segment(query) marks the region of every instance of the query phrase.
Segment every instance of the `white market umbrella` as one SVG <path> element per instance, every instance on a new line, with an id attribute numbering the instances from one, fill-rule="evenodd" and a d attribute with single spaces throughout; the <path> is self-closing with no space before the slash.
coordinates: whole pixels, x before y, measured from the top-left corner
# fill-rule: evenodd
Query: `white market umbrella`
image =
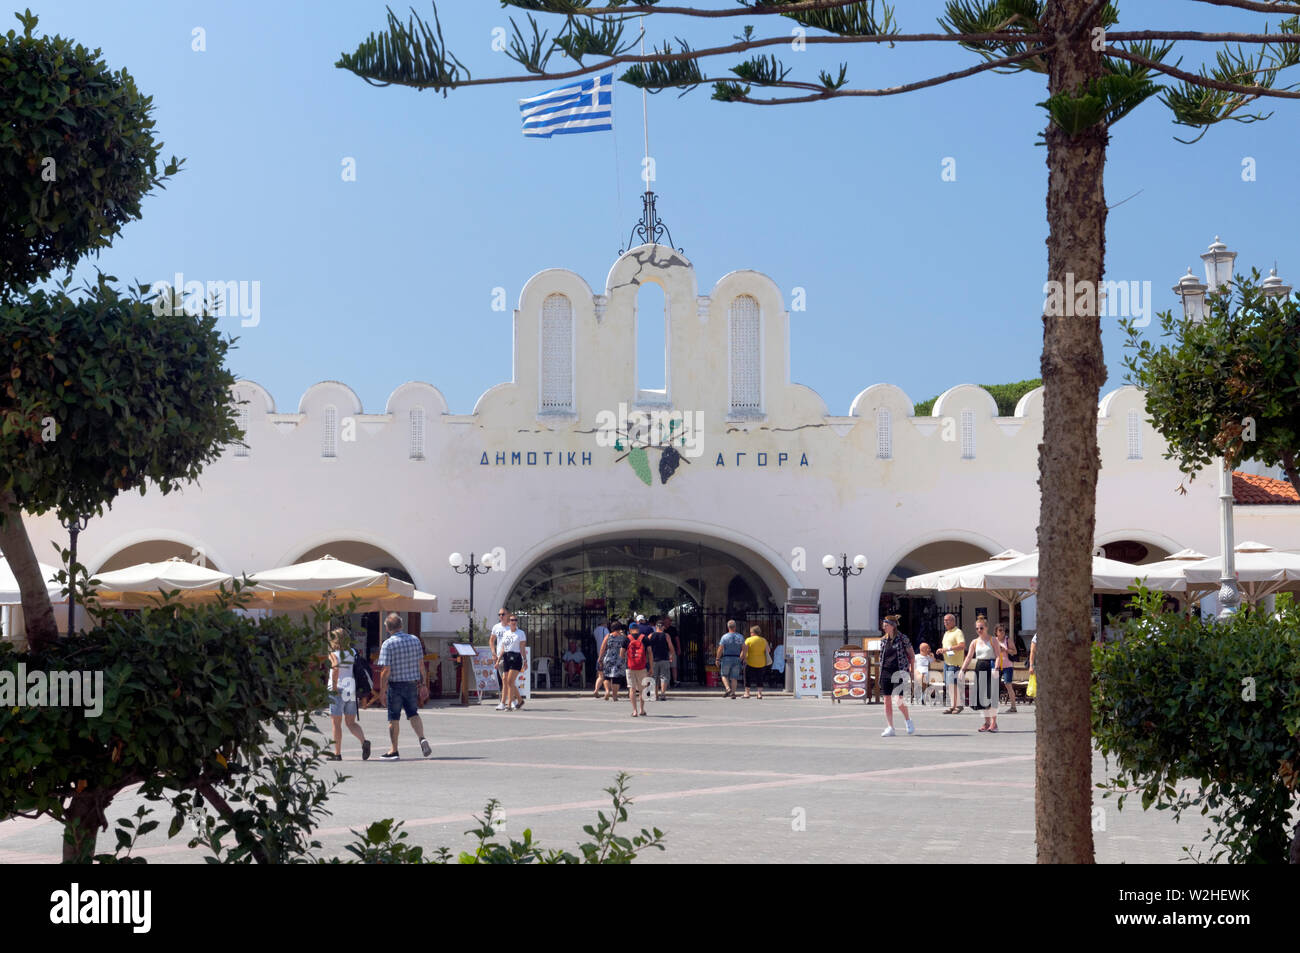
<path id="1" fill-rule="evenodd" d="M 961 574 L 959 588 L 984 590 L 1003 598 L 1016 593 L 1022 593 L 1021 598 L 1036 593 L 1039 586 L 1039 552 L 1034 552 L 1018 560 L 1010 561 L 990 570 Z M 1092 559 L 1091 582 L 1093 591 L 1100 593 L 1126 593 L 1135 580 L 1144 578 L 1144 567 L 1094 555 Z M 1187 582 L 1182 578 L 1149 578 L 1145 580 L 1148 588 L 1164 592 L 1185 592 Z"/>
<path id="2" fill-rule="evenodd" d="M 216 600 L 223 586 L 229 587 L 234 578 L 231 574 L 191 563 L 176 556 L 165 561 L 140 564 L 117 570 L 96 574 L 91 577 L 98 581 L 97 595 L 103 605 L 116 608 L 143 607 L 157 605 L 163 592 L 179 591 L 179 600 L 189 603 Z"/>
<path id="3" fill-rule="evenodd" d="M 327 555 L 315 560 L 250 574 L 255 592 L 272 594 L 276 608 L 300 607 L 323 600 L 331 603 L 357 598 L 362 604 L 378 602 L 388 599 L 413 599 L 416 591 L 413 585 L 388 574 L 348 563 Z"/>
<path id="4" fill-rule="evenodd" d="M 1185 570 L 1208 559 L 1207 555 L 1191 549 L 1184 549 L 1173 554 L 1160 561 L 1134 566 L 1136 577 L 1150 589 L 1155 589 L 1164 581 L 1186 580 Z M 1187 583 L 1186 590 L 1189 597 L 1193 597 L 1197 592 L 1202 592 L 1217 588 L 1217 581 L 1213 586 Z"/>
<path id="5" fill-rule="evenodd" d="M 1008 549 L 984 560 L 963 566 L 911 576 L 906 581 L 906 589 L 937 590 L 943 588 L 942 583 L 946 578 L 953 575 L 999 565 L 1011 560 L 1022 558 L 1025 554 L 1013 549 Z"/>
<path id="6" fill-rule="evenodd" d="M 949 591 L 967 589 L 960 582 L 963 577 L 968 574 L 978 575 L 991 569 L 995 569 L 1024 558 L 1025 554 L 1013 549 L 1008 549 L 991 556 L 987 560 L 943 570 L 911 576 L 906 581 L 906 590 L 926 590 Z M 1015 605 L 1033 593 L 992 593 L 998 598 L 1008 604 L 1010 631 L 1014 631 L 1014 617 Z"/>
<path id="7" fill-rule="evenodd" d="M 402 597 L 398 596 L 382 599 L 367 606 L 372 611 L 408 613 L 409 612 L 438 612 L 437 596 L 420 590 L 416 589 L 411 597 Z"/>
<path id="8" fill-rule="evenodd" d="M 1258 542 L 1248 541 L 1234 546 L 1234 560 L 1238 584 L 1243 597 L 1253 604 L 1267 596 L 1282 591 L 1300 591 L 1300 553 L 1282 551 Z M 1223 569 L 1222 556 L 1216 556 L 1187 566 L 1184 572 L 1188 585 L 1214 590 L 1218 589 Z"/>
<path id="9" fill-rule="evenodd" d="M 21 605 L 22 599 L 19 584 L 6 558 L 0 554 L 0 605 Z M 61 584 L 53 580 L 60 570 L 45 564 L 38 563 L 40 574 L 47 582 L 47 592 L 52 602 L 66 602 L 66 598 L 63 594 Z"/>

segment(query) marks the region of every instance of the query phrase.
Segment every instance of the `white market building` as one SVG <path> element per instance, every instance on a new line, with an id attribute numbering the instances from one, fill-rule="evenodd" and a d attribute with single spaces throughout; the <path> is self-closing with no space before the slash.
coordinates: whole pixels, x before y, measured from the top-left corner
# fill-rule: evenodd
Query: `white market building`
<path id="1" fill-rule="evenodd" d="M 668 246 L 643 245 L 619 257 L 599 290 L 568 269 L 542 270 L 524 285 L 514 317 L 513 380 L 487 389 L 470 414 L 451 414 L 437 387 L 412 381 L 396 388 L 380 412 L 368 412 L 344 382 L 318 382 L 290 409 L 251 380 L 234 386 L 247 442 L 207 468 L 199 484 L 173 494 L 124 494 L 80 535 L 79 558 L 93 572 L 179 555 L 237 574 L 327 555 L 400 574 L 440 597 L 440 612 L 423 614 L 419 628 L 431 639 L 465 628 L 466 615 L 451 611 L 452 601 L 468 595 L 468 582 L 448 565 L 448 554 L 498 550 L 500 566 L 475 580 L 475 615 L 492 619 L 502 603 L 525 613 L 535 650 L 554 656 L 610 614 L 670 611 L 684 638 L 690 676 L 729 615 L 774 627 L 788 588 L 820 588 L 825 643 L 841 642 L 842 583 L 822 569 L 823 554 L 865 554 L 868 568 L 847 584 L 850 631 L 874 633 L 882 610 L 903 611 L 905 632 L 924 635 L 950 606 L 969 629 L 978 610 L 1000 611 L 997 600 L 970 593 L 934 601 L 902 595 L 905 576 L 973 561 L 1004 549 L 1034 550 L 1038 509 L 1037 446 L 1042 437 L 1042 390 L 1031 392 L 1004 418 L 989 393 L 973 385 L 952 386 L 935 402 L 932 417 L 915 417 L 913 399 L 889 383 L 866 387 L 843 414 L 831 413 L 818 393 L 789 379 L 789 318 L 781 288 L 757 271 L 732 271 L 702 293 L 693 265 Z M 1188 484 L 1164 456 L 1165 443 L 1146 420 L 1142 392 L 1122 386 L 1101 398 L 1096 544 L 1114 558 L 1146 563 L 1187 547 L 1218 553 L 1217 485 L 1210 473 Z M 664 390 L 641 390 L 635 381 L 638 289 L 646 281 L 662 286 L 665 304 Z M 1235 509 L 1237 538 L 1300 549 L 1300 505 L 1239 502 Z M 612 429 L 637 412 L 656 412 L 665 432 L 639 452 Z M 68 539 L 53 513 L 28 521 L 38 559 L 56 562 L 51 544 Z M 1016 623 L 1034 628 L 1032 600 Z"/>

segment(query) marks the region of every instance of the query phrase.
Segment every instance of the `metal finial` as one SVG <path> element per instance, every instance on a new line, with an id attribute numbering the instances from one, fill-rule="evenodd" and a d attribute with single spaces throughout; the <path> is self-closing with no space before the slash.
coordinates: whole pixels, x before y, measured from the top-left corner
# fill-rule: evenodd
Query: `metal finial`
<path id="1" fill-rule="evenodd" d="M 642 244 L 658 244 L 661 236 L 667 235 L 669 247 L 674 247 L 670 232 L 659 217 L 655 206 L 656 196 L 653 191 L 648 190 L 643 193 L 643 212 L 641 218 L 633 228 L 626 247 L 619 250 L 620 256 L 632 248 Z M 676 251 L 684 254 L 684 250 L 677 246 Z M 634 240 L 640 237 L 640 241 Z"/>

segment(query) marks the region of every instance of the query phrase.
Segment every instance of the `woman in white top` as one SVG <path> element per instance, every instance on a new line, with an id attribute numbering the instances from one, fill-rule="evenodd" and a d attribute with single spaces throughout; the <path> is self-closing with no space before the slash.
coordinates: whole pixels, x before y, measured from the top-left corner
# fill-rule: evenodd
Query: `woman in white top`
<path id="1" fill-rule="evenodd" d="M 330 673 L 327 679 L 327 687 L 330 692 L 330 712 L 333 728 L 334 753 L 325 755 L 326 760 L 341 761 L 342 723 L 346 722 L 348 729 L 362 743 L 362 759 L 367 760 L 370 754 L 370 745 L 357 721 L 358 706 L 353 669 L 356 653 L 351 647 L 351 640 L 344 628 L 336 628 L 330 632 Z"/>
<path id="2" fill-rule="evenodd" d="M 975 702 L 971 707 L 985 711 L 984 723 L 978 731 L 985 732 L 997 732 L 997 707 L 999 699 L 997 679 L 997 673 L 1005 663 L 1001 647 L 990 635 L 987 619 L 981 615 L 976 622 L 977 637 L 968 648 L 966 658 L 961 667 L 961 678 L 973 660 L 975 673 Z"/>
<path id="3" fill-rule="evenodd" d="M 497 636 L 496 643 L 497 657 L 503 679 L 501 701 L 496 710 L 510 710 L 523 707 L 524 701 L 519 695 L 518 678 L 523 665 L 523 654 L 526 644 L 526 633 L 518 628 L 518 618 L 512 613 L 508 620 L 508 628 Z"/>

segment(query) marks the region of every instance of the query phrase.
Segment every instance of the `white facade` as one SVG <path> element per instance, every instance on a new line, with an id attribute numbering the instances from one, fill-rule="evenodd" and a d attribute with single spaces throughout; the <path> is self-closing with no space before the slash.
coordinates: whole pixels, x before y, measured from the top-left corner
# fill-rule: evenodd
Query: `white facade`
<path id="1" fill-rule="evenodd" d="M 789 317 L 781 289 L 757 271 L 731 271 L 702 295 L 691 263 L 668 247 L 642 245 L 617 260 L 597 293 L 574 272 L 549 268 L 526 283 L 514 315 L 513 379 L 487 389 L 470 414 L 451 414 L 437 388 L 417 381 L 397 387 L 380 413 L 368 413 L 347 384 L 317 383 L 289 410 L 251 380 L 235 385 L 247 419 L 246 450 L 234 447 L 193 486 L 168 496 L 124 494 L 80 535 L 81 559 L 92 572 L 167 555 L 204 556 L 209 565 L 236 573 L 279 566 L 328 552 L 343 559 L 404 568 L 419 588 L 439 595 L 442 611 L 423 616 L 425 633 L 450 633 L 466 623 L 449 608 L 469 587 L 448 565 L 448 553 L 502 549 L 505 567 L 475 580 L 476 615 L 489 615 L 536 562 L 576 542 L 637 538 L 694 541 L 734 554 L 760 576 L 780 603 L 788 586 L 822 589 L 823 631 L 838 632 L 842 619 L 840 582 L 821 567 L 822 554 L 866 554 L 869 567 L 847 587 L 852 631 L 876 630 L 879 599 L 895 566 L 914 571 L 943 568 L 1007 548 L 1034 550 L 1038 512 L 1037 447 L 1042 437 L 1042 391 L 1028 393 L 1010 417 L 999 417 L 993 397 L 975 385 L 952 386 L 935 402 L 932 417 L 913 416 L 914 399 L 889 383 L 862 390 L 844 415 L 831 414 L 816 391 L 789 380 Z M 1208 472 L 1189 484 L 1163 456 L 1165 443 L 1146 420 L 1141 391 L 1120 386 L 1101 399 L 1099 429 L 1102 464 L 1096 511 L 1098 545 L 1129 539 L 1152 548 L 1151 559 L 1185 547 L 1218 553 L 1217 486 Z M 663 450 L 647 451 L 652 480 L 648 486 L 599 427 L 618 416 L 623 411 L 672 411 L 688 430 L 671 432 L 685 458 L 665 483 L 656 469 Z M 661 285 L 666 303 L 664 391 L 637 389 L 636 294 L 643 281 Z M 1237 534 L 1282 548 L 1300 548 L 1300 507 L 1237 507 Z M 38 558 L 54 562 L 51 542 L 67 539 L 53 514 L 29 522 Z"/>

